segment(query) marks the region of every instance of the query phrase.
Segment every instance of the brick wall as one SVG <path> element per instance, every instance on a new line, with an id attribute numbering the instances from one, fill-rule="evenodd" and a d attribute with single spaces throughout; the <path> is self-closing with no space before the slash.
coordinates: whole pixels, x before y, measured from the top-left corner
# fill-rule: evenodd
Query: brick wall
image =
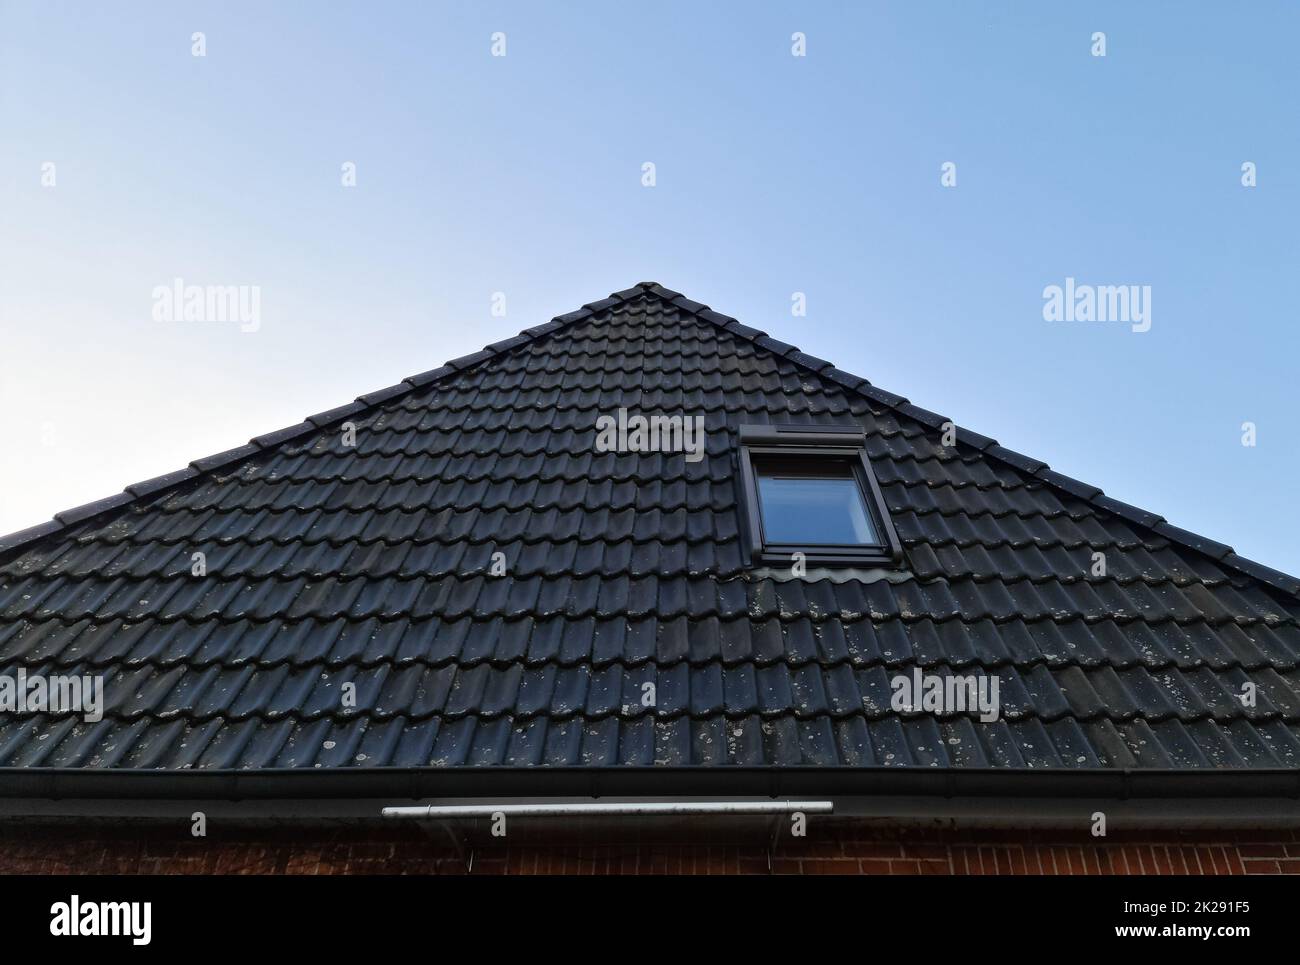
<path id="1" fill-rule="evenodd" d="M 1178 834 L 1174 833 L 1113 835 L 1104 841 L 1058 833 L 888 831 L 847 826 L 806 838 L 782 840 L 773 856 L 773 871 L 791 874 L 1275 874 L 1300 872 L 1300 835 L 1293 831 Z M 10 828 L 0 834 L 0 873 L 464 874 L 466 858 L 444 843 L 417 830 L 397 832 L 386 829 L 284 830 L 213 834 L 204 840 L 157 829 L 88 831 L 78 828 Z M 677 843 L 503 844 L 494 841 L 473 848 L 473 874 L 606 873 L 663 873 L 708 874 L 768 873 L 766 843 L 731 844 Z"/>

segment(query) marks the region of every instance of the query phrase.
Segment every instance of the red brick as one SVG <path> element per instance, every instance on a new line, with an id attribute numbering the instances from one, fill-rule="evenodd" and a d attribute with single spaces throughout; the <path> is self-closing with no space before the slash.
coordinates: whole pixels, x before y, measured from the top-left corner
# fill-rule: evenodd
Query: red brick
<path id="1" fill-rule="evenodd" d="M 903 857 L 925 859 L 942 859 L 946 861 L 949 859 L 949 849 L 946 845 L 930 844 L 911 844 L 905 843 L 898 849 Z M 869 855 L 855 850 L 855 854 L 865 857 Z"/>
<path id="2" fill-rule="evenodd" d="M 1238 845 L 1237 850 L 1242 858 L 1271 858 L 1300 857 L 1300 847 L 1293 845 L 1278 844 L 1248 844 Z"/>
<path id="3" fill-rule="evenodd" d="M 862 874 L 879 875 L 887 875 L 891 873 L 891 861 L 887 859 L 875 858 L 868 858 L 856 862 L 856 866 Z"/>
<path id="4" fill-rule="evenodd" d="M 1244 862 L 1245 874 L 1253 875 L 1266 874 L 1278 874 L 1282 873 L 1279 861 L 1271 859 L 1255 859 Z"/>
<path id="5" fill-rule="evenodd" d="M 843 855 L 862 858 L 889 858 L 915 857 L 920 856 L 913 853 L 914 849 L 905 850 L 901 844 L 890 842 L 846 842 L 843 847 Z"/>
<path id="6" fill-rule="evenodd" d="M 859 863 L 851 859 L 806 859 L 801 862 L 802 874 L 859 874 Z"/>
<path id="7" fill-rule="evenodd" d="M 1201 849 L 1202 865 L 1208 872 L 1212 866 L 1214 875 L 1222 875 L 1228 873 L 1227 863 L 1222 848 L 1208 847 Z"/>
<path id="8" fill-rule="evenodd" d="M 1100 839 L 1073 832 L 922 829 L 881 829 L 851 826 L 826 828 L 816 840 L 787 839 L 780 844 L 773 869 L 780 873 L 954 874 L 1152 874 L 1300 874 L 1300 843 L 1291 831 L 1213 832 L 1127 832 Z M 194 874 L 465 874 L 464 860 L 443 843 L 433 843 L 422 835 L 355 829 L 323 831 L 281 829 L 250 831 L 217 839 L 194 839 L 171 828 L 149 832 L 136 829 L 24 829 L 22 834 L 0 832 L 0 873 L 92 872 Z M 765 844 L 723 844 L 688 839 L 681 842 L 535 846 L 482 845 L 476 852 L 474 874 L 631 874 L 763 874 L 769 869 Z"/>
<path id="9" fill-rule="evenodd" d="M 1020 846 L 1015 846 L 1008 849 L 1009 857 L 1009 873 L 1017 875 L 1024 875 L 1028 873 L 1028 869 L 1024 849 Z"/>
<path id="10" fill-rule="evenodd" d="M 921 862 L 916 860 L 901 859 L 889 861 L 889 873 L 896 875 L 918 875 L 922 873 L 921 866 Z"/>

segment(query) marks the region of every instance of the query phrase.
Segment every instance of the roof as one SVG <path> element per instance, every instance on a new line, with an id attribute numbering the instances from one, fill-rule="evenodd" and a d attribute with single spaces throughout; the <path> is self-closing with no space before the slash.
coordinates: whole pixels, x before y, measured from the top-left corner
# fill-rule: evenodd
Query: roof
<path id="1" fill-rule="evenodd" d="M 759 769 L 1110 772 L 1291 770 L 1300 764 L 1300 583 L 963 428 L 952 448 L 940 444 L 946 419 L 654 283 L 642 283 L 495 345 L 112 497 L 0 541 L 0 674 L 104 674 L 106 717 L 13 713 L 0 718 L 0 768 L 149 772 L 563 769 Z M 739 424 L 862 424 L 870 458 L 906 555 L 900 571 L 817 572 L 803 581 L 745 567 L 733 457 Z M 1002 719 L 891 710 L 889 678 L 913 670 L 999 675 Z M 595 452 L 596 417 L 617 410 L 703 414 L 707 456 Z M 1106 552 L 1107 576 L 1089 574 L 1093 551 Z M 490 576 L 493 553 L 504 552 L 509 575 Z M 207 576 L 191 576 L 192 553 L 206 554 Z M 356 425 L 356 446 L 341 445 L 343 422 Z M 1258 687 L 1254 707 L 1238 699 L 1247 681 Z M 655 707 L 640 702 L 645 682 L 656 684 Z M 345 682 L 355 685 L 354 706 L 339 699 Z"/>

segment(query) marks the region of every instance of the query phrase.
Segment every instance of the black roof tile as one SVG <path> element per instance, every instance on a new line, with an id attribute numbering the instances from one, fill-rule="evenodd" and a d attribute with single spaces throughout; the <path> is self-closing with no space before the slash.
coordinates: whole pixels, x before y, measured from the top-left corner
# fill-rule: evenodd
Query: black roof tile
<path id="1" fill-rule="evenodd" d="M 286 427 L 251 439 L 249 444 L 262 448 L 270 448 L 282 443 L 316 432 L 318 426 L 308 421 L 304 421 L 298 425 Z"/>
<path id="2" fill-rule="evenodd" d="M 130 492 L 124 492 L 56 514 L 55 519 L 65 526 L 69 526 L 132 502 L 135 497 Z"/>
<path id="3" fill-rule="evenodd" d="M 71 715 L 19 714 L 0 722 L 0 766 L 130 769 L 735 765 L 982 768 L 1295 768 L 1300 759 L 1300 583 L 962 428 L 950 449 L 935 434 L 948 420 L 678 294 L 645 282 L 465 357 L 89 506 L 0 541 L 0 670 L 104 673 L 107 714 L 93 726 Z M 859 424 L 907 558 L 898 571 L 778 578 L 745 565 L 733 455 L 738 425 L 795 422 Z M 619 409 L 704 415 L 706 456 L 594 452 L 596 417 Z M 1002 717 L 893 707 L 894 679 L 917 672 L 999 679 Z M 333 425 L 351 418 L 365 429 L 345 448 Z M 191 575 L 193 553 L 206 555 L 207 575 Z M 1092 574 L 1096 552 L 1106 555 L 1105 575 Z"/>
<path id="4" fill-rule="evenodd" d="M 1044 469 L 1048 468 L 1046 463 L 996 444 L 984 450 L 985 454 L 995 457 L 1027 473 L 1034 474 Z"/>
<path id="5" fill-rule="evenodd" d="M 259 452 L 259 446 L 247 444 L 224 452 L 194 460 L 190 463 L 191 467 L 201 473 L 221 468 L 226 468 L 232 465 L 243 461 Z"/>
<path id="6" fill-rule="evenodd" d="M 1153 529 L 1161 535 L 1193 548 L 1207 555 L 1216 560 L 1221 560 L 1225 557 L 1234 553 L 1231 547 L 1214 541 L 1171 525 L 1166 522 L 1162 521 L 1154 524 Z"/>
<path id="7" fill-rule="evenodd" d="M 126 487 L 125 491 L 139 498 L 145 497 L 187 481 L 197 476 L 198 471 L 190 467 L 181 470 L 132 484 Z"/>

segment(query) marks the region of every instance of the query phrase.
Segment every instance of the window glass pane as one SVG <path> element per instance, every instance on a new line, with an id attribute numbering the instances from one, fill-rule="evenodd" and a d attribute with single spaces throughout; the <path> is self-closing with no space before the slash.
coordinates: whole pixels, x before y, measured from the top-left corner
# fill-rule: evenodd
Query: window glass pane
<path id="1" fill-rule="evenodd" d="M 857 478 L 847 474 L 839 478 L 827 478 L 801 474 L 767 471 L 757 470 L 760 502 L 765 541 L 771 543 L 812 544 L 850 544 L 879 545 L 880 540 L 866 507 Z"/>

